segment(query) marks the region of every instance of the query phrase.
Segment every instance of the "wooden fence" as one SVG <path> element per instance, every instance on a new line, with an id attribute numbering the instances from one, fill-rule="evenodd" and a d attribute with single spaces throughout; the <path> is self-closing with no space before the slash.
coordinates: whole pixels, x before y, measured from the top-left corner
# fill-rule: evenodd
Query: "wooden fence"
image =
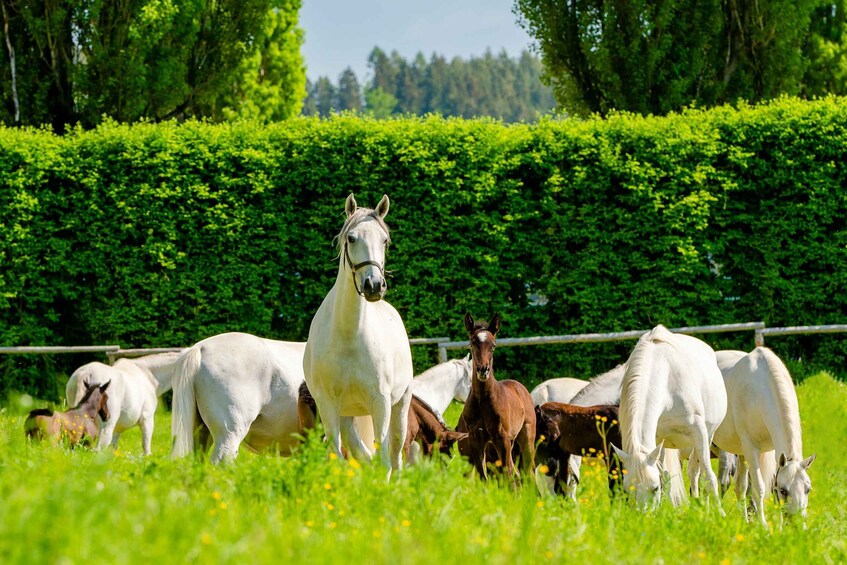
<path id="1" fill-rule="evenodd" d="M 731 324 L 669 328 L 671 332 L 690 334 L 700 334 L 745 331 L 754 331 L 754 346 L 764 346 L 766 336 L 836 333 L 847 332 L 847 324 L 779 327 L 767 328 L 763 321 Z M 0 354 L 48 354 L 71 353 L 106 353 L 110 364 L 120 357 L 137 357 L 151 354 L 174 351 L 180 351 L 184 348 L 133 348 L 123 349 L 118 345 L 96 345 L 94 346 L 34 346 L 0 347 Z M 497 340 L 498 346 L 525 346 L 570 343 L 588 343 L 622 341 L 636 339 L 650 330 L 633 330 L 622 332 L 503 338 Z M 409 340 L 411 345 L 437 345 L 440 362 L 448 361 L 447 350 L 467 349 L 468 341 L 451 341 L 446 336 L 435 338 L 414 338 Z"/>

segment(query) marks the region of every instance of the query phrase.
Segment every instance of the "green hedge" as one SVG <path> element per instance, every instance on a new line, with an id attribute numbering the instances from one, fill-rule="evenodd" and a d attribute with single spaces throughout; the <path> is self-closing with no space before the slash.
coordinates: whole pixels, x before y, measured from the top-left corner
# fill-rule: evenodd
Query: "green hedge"
<path id="1" fill-rule="evenodd" d="M 713 109 L 660 118 L 619 115 L 603 120 L 542 122 L 536 125 L 505 125 L 492 121 L 431 118 L 383 121 L 347 116 L 327 120 L 299 119 L 264 127 L 253 124 L 213 125 L 203 123 L 115 125 L 58 137 L 44 131 L 0 129 L 0 345 L 120 344 L 125 347 L 187 345 L 219 332 L 239 330 L 282 339 L 305 340 L 312 315 L 333 282 L 337 267 L 332 239 L 342 224 L 344 197 L 352 191 L 361 205 L 374 206 L 383 192 L 391 196 L 388 300 L 401 311 L 411 337 L 465 338 L 461 317 L 468 309 L 480 318 L 501 311 L 504 337 L 627 330 L 662 324 L 673 326 L 764 320 L 769 326 L 843 323 L 847 304 L 847 106 L 841 98 L 807 102 L 786 98 L 764 106 Z M 498 349 L 498 374 L 532 383 L 551 376 L 586 376 L 623 360 L 633 343 Z M 15 357 L 0 357 L 0 389 L 22 389 L 52 397 L 66 374 L 91 357 Z M 837 335 L 770 339 L 778 353 L 839 368 L 845 363 L 846 339 Z M 708 336 L 715 347 L 752 347 L 752 334 Z M 435 362 L 434 348 L 415 348 L 418 371 Z"/>

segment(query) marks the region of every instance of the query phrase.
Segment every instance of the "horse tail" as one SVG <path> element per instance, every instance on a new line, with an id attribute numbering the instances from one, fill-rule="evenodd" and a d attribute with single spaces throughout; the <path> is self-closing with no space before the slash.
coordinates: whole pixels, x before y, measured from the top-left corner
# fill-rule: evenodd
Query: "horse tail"
<path id="1" fill-rule="evenodd" d="M 668 492 L 670 500 L 674 506 L 678 506 L 685 500 L 687 493 L 684 483 L 679 451 L 678 449 L 669 449 L 663 449 L 662 463 L 664 468 L 669 475 L 669 483 Z"/>
<path id="2" fill-rule="evenodd" d="M 190 454 L 193 450 L 194 417 L 197 409 L 194 388 L 194 382 L 201 363 L 201 348 L 195 345 L 181 353 L 176 363 L 173 382 L 172 421 L 172 458 L 179 458 Z"/>

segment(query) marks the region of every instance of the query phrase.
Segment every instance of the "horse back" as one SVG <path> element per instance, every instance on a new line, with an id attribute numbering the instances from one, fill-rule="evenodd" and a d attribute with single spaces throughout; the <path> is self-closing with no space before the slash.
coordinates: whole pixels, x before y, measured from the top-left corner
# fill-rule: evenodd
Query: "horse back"
<path id="1" fill-rule="evenodd" d="M 562 403 L 550 402 L 539 407 L 540 411 L 546 415 L 555 419 L 559 434 L 558 443 L 564 451 L 578 455 L 593 448 L 599 451 L 605 450 L 610 442 L 620 446 L 621 442 L 620 427 L 618 423 L 618 405 L 598 405 L 585 407 Z"/>

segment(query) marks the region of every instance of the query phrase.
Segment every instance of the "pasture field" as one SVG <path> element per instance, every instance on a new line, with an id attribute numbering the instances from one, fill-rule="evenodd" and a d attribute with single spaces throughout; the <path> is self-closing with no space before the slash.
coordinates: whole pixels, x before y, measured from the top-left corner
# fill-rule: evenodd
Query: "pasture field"
<path id="1" fill-rule="evenodd" d="M 28 443 L 23 436 L 24 413 L 13 402 L 0 411 L 0 563 L 299 563 L 506 563 L 567 562 L 614 563 L 847 563 L 847 386 L 820 372 L 797 387 L 803 423 L 804 455 L 818 454 L 809 472 L 813 483 L 806 529 L 781 521 L 769 497 L 767 512 L 770 530 L 745 522 L 730 491 L 723 501 L 726 518 L 696 502 L 675 510 L 666 502 L 652 514 L 640 515 L 620 500 L 610 501 L 600 468 L 584 468 L 578 506 L 561 499 L 540 499 L 530 484 L 516 490 L 495 482 L 484 484 L 469 473 L 471 467 L 460 459 L 425 463 L 386 483 L 381 466 L 328 460 L 326 447 L 313 437 L 293 458 L 243 453 L 234 464 L 216 468 L 200 460 L 169 460 L 170 422 L 166 411 L 157 415 L 152 457 L 142 458 L 138 429 L 123 434 L 118 452 L 98 453 Z M 447 422 L 454 423 L 460 408 L 451 406 Z"/>

